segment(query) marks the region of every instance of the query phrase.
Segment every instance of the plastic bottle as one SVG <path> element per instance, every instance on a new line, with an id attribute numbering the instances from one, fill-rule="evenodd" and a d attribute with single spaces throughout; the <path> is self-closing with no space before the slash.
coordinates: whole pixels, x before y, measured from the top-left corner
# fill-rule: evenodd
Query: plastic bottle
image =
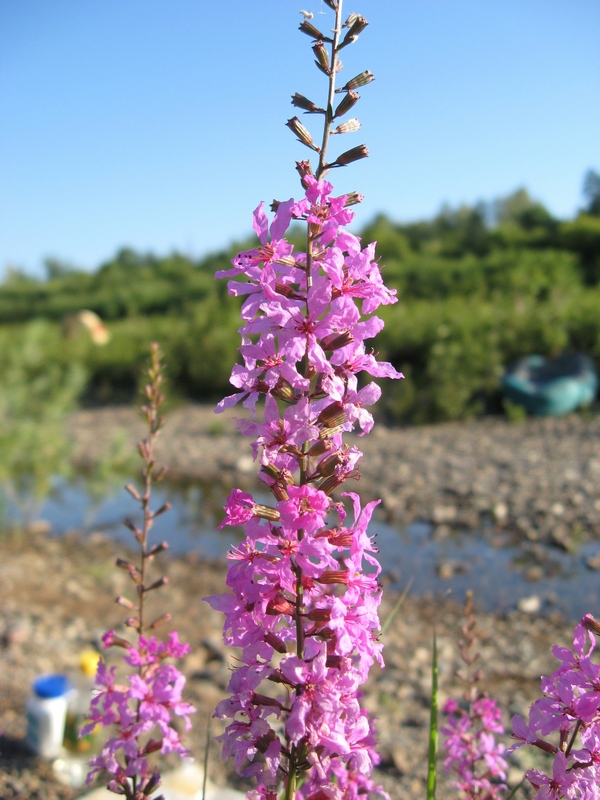
<path id="1" fill-rule="evenodd" d="M 33 683 L 33 694 L 26 704 L 27 729 L 26 738 L 26 743 L 33 752 L 45 758 L 51 759 L 61 755 L 63 742 L 68 702 L 68 695 L 72 685 L 66 675 L 52 674 L 39 676 Z"/>

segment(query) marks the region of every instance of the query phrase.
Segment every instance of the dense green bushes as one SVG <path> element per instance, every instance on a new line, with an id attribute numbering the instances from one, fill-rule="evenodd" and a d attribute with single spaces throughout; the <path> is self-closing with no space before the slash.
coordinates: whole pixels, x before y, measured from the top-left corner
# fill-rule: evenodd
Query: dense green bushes
<path id="1" fill-rule="evenodd" d="M 399 303 L 381 311 L 387 326 L 375 345 L 380 355 L 405 373 L 406 380 L 386 389 L 382 410 L 395 421 L 422 422 L 464 418 L 476 414 L 502 411 L 500 377 L 505 366 L 526 353 L 556 354 L 567 349 L 582 350 L 600 362 L 600 217 L 592 212 L 567 222 L 557 220 L 522 190 L 496 204 L 442 211 L 433 221 L 399 225 L 380 215 L 361 233 L 365 241 L 377 240 L 385 281 L 398 291 Z M 231 256 L 254 242 L 244 242 L 197 262 L 176 254 L 163 258 L 123 250 L 92 274 L 49 261 L 47 280 L 35 280 L 13 272 L 0 287 L 0 350 L 17 349 L 32 318 L 42 319 L 44 360 L 66 370 L 79 364 L 90 378 L 82 398 L 87 402 L 129 402 L 135 399 L 141 364 L 145 362 L 149 341 L 158 340 L 163 351 L 172 392 L 176 397 L 213 400 L 231 391 L 228 378 L 239 342 L 239 301 L 227 295 L 226 282 L 213 280 L 215 270 L 229 267 Z M 98 348 L 85 335 L 69 340 L 62 336 L 60 323 L 66 314 L 85 308 L 97 312 L 109 327 L 111 342 Z M 0 379 L 6 369 L 0 358 Z"/>

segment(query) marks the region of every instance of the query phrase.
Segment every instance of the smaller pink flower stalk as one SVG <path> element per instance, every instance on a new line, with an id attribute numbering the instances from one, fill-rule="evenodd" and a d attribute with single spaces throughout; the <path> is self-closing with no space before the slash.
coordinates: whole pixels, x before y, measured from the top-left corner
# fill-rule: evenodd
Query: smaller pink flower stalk
<path id="1" fill-rule="evenodd" d="M 536 800 L 558 800 L 562 798 L 582 798 L 586 800 L 595 800 L 600 797 L 600 666 L 591 659 L 597 646 L 595 634 L 600 634 L 600 622 L 587 613 L 575 628 L 572 648 L 556 646 L 551 650 L 560 663 L 553 674 L 541 679 L 542 696 L 531 705 L 527 721 L 518 714 L 512 718 L 512 736 L 519 741 L 506 752 L 510 753 L 522 746 L 533 746 L 553 756 L 551 776 L 537 769 L 529 769 L 524 776 L 537 791 Z"/>
<path id="2" fill-rule="evenodd" d="M 469 672 L 480 656 L 473 649 L 478 635 L 473 607 L 472 592 L 468 591 L 465 609 L 465 622 L 462 628 L 464 638 L 460 643 L 461 658 L 468 669 L 457 673 L 466 686 L 462 704 L 453 698 L 447 699 L 442 711 L 448 718 L 445 726 L 439 729 L 445 738 L 442 747 L 446 754 L 443 764 L 446 772 L 456 775 L 454 786 L 461 791 L 461 797 L 471 800 L 499 800 L 507 789 L 505 782 L 508 765 L 503 757 L 505 747 L 496 741 L 495 734 L 503 734 L 502 713 L 496 701 L 482 692 L 478 685 L 483 676 L 480 668 Z"/>
<path id="3" fill-rule="evenodd" d="M 182 718 L 186 731 L 191 727 L 189 715 L 195 712 L 194 707 L 181 699 L 186 677 L 166 660 L 180 658 L 189 652 L 189 645 L 179 641 L 177 632 L 170 633 L 164 642 L 147 633 L 170 620 L 170 614 L 163 614 L 149 623 L 145 620 L 145 595 L 167 584 L 165 576 L 151 582 L 148 578 L 148 566 L 157 554 L 169 548 L 166 542 L 150 546 L 149 533 L 155 518 L 169 509 L 168 503 L 155 511 L 150 510 L 152 483 L 161 480 L 165 473 L 164 467 L 155 474 L 156 463 L 152 450 L 165 420 L 158 412 L 164 398 L 160 391 L 162 375 L 158 345 L 153 342 L 146 391 L 148 403 L 142 407 L 149 431 L 149 436 L 138 444 L 144 466 L 142 472 L 144 488 L 142 495 L 130 484 L 127 489 L 142 507 L 143 523 L 141 529 L 131 522 L 126 522 L 140 548 L 140 561 L 138 567 L 126 559 L 117 559 L 117 565 L 128 573 L 136 588 L 137 604 L 124 597 L 117 598 L 117 602 L 136 613 L 128 618 L 125 624 L 137 633 L 137 639 L 133 641 L 119 637 L 110 629 L 103 637 L 103 647 L 120 647 L 126 651 L 123 660 L 131 669 L 124 682 L 117 682 L 117 667 L 108 667 L 101 659 L 96 676 L 97 692 L 91 702 L 88 722 L 81 731 L 82 736 L 88 734 L 98 726 L 109 728 L 111 733 L 100 754 L 91 759 L 87 783 L 91 782 L 98 773 L 105 772 L 111 775 L 107 789 L 130 800 L 143 800 L 153 794 L 160 786 L 160 773 L 149 764 L 152 753 L 176 753 L 183 757 L 190 757 L 173 722 L 175 717 Z M 161 794 L 154 800 L 165 800 Z"/>

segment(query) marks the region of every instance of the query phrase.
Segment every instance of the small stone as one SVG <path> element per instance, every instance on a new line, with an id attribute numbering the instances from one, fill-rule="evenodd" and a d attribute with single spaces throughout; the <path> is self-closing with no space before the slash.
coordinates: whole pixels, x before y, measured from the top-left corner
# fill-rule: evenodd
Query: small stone
<path id="1" fill-rule="evenodd" d="M 561 549 L 566 551 L 570 551 L 573 545 L 570 536 L 570 530 L 564 525 L 557 525 L 551 530 L 550 536 L 552 544 Z"/>
<path id="2" fill-rule="evenodd" d="M 457 575 L 466 572 L 466 569 L 463 563 L 456 561 L 445 561 L 438 564 L 437 570 L 439 577 L 444 580 L 448 580 L 451 579 Z"/>
<path id="3" fill-rule="evenodd" d="M 451 535 L 452 531 L 451 527 L 446 524 L 440 524 L 435 526 L 433 533 L 433 538 L 435 541 L 439 541 L 447 539 Z"/>
<path id="4" fill-rule="evenodd" d="M 6 626 L 4 637 L 6 645 L 9 646 L 16 644 L 21 644 L 28 641 L 30 637 L 32 628 L 30 619 L 26 617 L 10 621 Z"/>
<path id="5" fill-rule="evenodd" d="M 537 582 L 543 579 L 544 575 L 543 569 L 540 565 L 536 565 L 530 567 L 525 570 L 524 575 L 525 579 L 530 582 Z"/>
<path id="6" fill-rule="evenodd" d="M 593 571 L 597 571 L 600 570 L 600 552 L 586 558 L 585 563 L 587 568 Z"/>
<path id="7" fill-rule="evenodd" d="M 253 472 L 256 468 L 255 462 L 251 456 L 245 455 L 236 460 L 236 467 L 237 471 L 244 473 L 248 473 Z"/>
<path id="8" fill-rule="evenodd" d="M 432 511 L 432 519 L 434 523 L 439 524 L 451 522 L 456 519 L 457 514 L 457 510 L 455 506 L 447 505 L 436 505 Z"/>
<path id="9" fill-rule="evenodd" d="M 520 599 L 518 603 L 518 609 L 523 613 L 530 615 L 538 614 L 541 609 L 542 603 L 540 597 L 536 595 L 532 595 L 532 596 Z"/>

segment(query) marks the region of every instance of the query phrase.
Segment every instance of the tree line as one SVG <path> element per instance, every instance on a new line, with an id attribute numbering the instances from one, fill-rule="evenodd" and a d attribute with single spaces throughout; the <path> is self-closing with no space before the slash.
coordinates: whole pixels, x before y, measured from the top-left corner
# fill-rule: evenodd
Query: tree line
<path id="1" fill-rule="evenodd" d="M 382 411 L 390 421 L 419 423 L 455 419 L 503 411 L 500 378 L 505 366 L 528 352 L 552 355 L 568 350 L 582 350 L 600 362 L 600 175 L 590 170 L 584 181 L 585 206 L 572 220 L 558 220 L 523 188 L 498 201 L 454 208 L 446 206 L 431 220 L 401 224 L 381 214 L 359 231 L 364 243 L 375 240 L 386 283 L 398 291 L 399 303 L 382 311 L 387 326 L 374 344 L 380 356 L 404 372 L 406 379 L 385 392 Z M 0 287 L 0 376 L 7 368 L 8 354 L 26 346 L 35 323 L 37 347 L 43 349 L 36 364 L 80 365 L 87 377 L 80 401 L 88 403 L 132 402 L 136 397 L 140 372 L 150 340 L 158 340 L 164 353 L 172 395 L 184 399 L 211 401 L 231 391 L 227 380 L 239 341 L 239 302 L 227 295 L 226 281 L 214 281 L 215 270 L 227 268 L 234 254 L 255 244 L 250 238 L 198 260 L 176 253 L 161 257 L 124 248 L 92 273 L 48 258 L 45 277 L 37 279 L 10 269 Z M 84 336 L 65 339 L 62 323 L 66 316 L 83 308 L 96 312 L 109 328 L 110 341 L 101 348 Z M 301 228 L 291 235 L 302 250 Z"/>

